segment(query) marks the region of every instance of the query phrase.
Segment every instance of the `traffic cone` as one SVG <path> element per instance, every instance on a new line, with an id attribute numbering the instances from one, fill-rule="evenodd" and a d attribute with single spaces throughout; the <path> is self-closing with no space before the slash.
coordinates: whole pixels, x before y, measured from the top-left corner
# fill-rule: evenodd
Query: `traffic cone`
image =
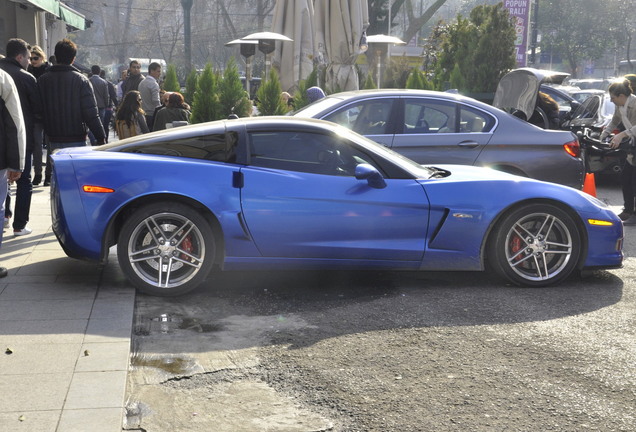
<path id="1" fill-rule="evenodd" d="M 585 178 L 583 189 L 583 192 L 587 193 L 594 197 L 597 197 L 596 193 L 595 180 L 594 173 L 586 173 Z"/>

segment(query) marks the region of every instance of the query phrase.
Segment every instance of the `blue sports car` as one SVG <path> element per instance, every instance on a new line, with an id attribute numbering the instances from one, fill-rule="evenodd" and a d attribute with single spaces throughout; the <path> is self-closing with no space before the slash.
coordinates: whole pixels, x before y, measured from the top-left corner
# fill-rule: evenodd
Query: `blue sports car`
<path id="1" fill-rule="evenodd" d="M 120 266 L 137 289 L 155 295 L 178 295 L 198 287 L 216 267 L 224 270 L 257 269 L 350 268 L 463 271 L 490 270 L 513 284 L 538 287 L 558 283 L 582 268 L 616 268 L 622 265 L 623 226 L 619 218 L 602 202 L 573 188 L 524 178 L 489 169 L 457 165 L 422 166 L 343 127 L 319 120 L 287 117 L 264 117 L 213 122 L 142 135 L 102 146 L 64 149 L 54 154 L 51 193 L 53 229 L 65 252 L 71 257 L 106 262 L 110 246 L 116 245 Z"/>

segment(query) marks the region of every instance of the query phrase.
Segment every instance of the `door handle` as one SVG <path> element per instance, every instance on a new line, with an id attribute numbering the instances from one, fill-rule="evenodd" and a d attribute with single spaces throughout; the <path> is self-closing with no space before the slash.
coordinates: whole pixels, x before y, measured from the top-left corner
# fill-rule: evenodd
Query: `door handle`
<path id="1" fill-rule="evenodd" d="M 457 144 L 461 147 L 471 148 L 475 148 L 479 146 L 479 142 L 478 144 L 477 142 L 468 140 L 469 141 L 463 141 Z"/>

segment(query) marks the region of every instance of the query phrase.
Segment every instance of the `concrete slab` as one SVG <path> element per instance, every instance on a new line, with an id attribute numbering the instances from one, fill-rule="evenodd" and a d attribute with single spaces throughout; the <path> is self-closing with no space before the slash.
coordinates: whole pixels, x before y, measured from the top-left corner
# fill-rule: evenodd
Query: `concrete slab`
<path id="1" fill-rule="evenodd" d="M 8 346 L 13 346 L 17 344 L 39 344 L 52 343 L 67 344 L 71 343 L 76 344 L 80 344 L 88 339 L 83 332 L 90 332 L 86 329 L 90 322 L 86 319 L 82 320 L 33 320 L 3 321 L 0 327 L 0 348 L 4 348 Z M 126 337 L 124 332 L 119 333 L 121 337 Z M 98 327 L 95 331 L 99 331 Z M 55 335 L 54 339 L 51 335 Z"/>
<path id="2" fill-rule="evenodd" d="M 10 354 L 4 354 L 0 369 L 0 378 L 9 375 L 46 374 L 72 373 L 75 368 L 78 355 L 82 346 L 81 344 L 17 344 L 9 347 L 12 353 Z"/>
<path id="3" fill-rule="evenodd" d="M 65 410 L 62 414 L 59 426 L 55 432 L 121 432 L 121 427 L 114 427 L 113 425 L 121 424 L 124 411 L 122 408 L 103 408 L 101 409 L 93 409 Z"/>
<path id="4" fill-rule="evenodd" d="M 76 372 L 73 376 L 67 398 L 64 406 L 65 410 L 101 408 L 122 408 L 125 391 L 126 371 L 107 371 L 103 372 Z"/>
<path id="5" fill-rule="evenodd" d="M 18 375 L 4 375 L 0 381 L 0 406 L 3 413 L 51 410 L 63 410 L 65 399 L 74 373 L 49 374 L 40 374 L 34 373 Z M 0 425 L 1 431 L 4 426 Z"/>
<path id="6" fill-rule="evenodd" d="M 130 342 L 126 340 L 122 342 L 94 343 L 89 343 L 82 345 L 75 369 L 78 372 L 124 371 L 128 370 L 130 346 Z"/>
<path id="7" fill-rule="evenodd" d="M 4 431 L 19 432 L 56 432 L 57 427 L 61 414 L 61 410 L 50 410 L 48 411 L 27 411 L 3 413 L 0 412 L 0 430 Z"/>
<path id="8" fill-rule="evenodd" d="M 20 300 L 0 301 L 0 321 L 10 321 L 36 319 L 39 317 L 49 319 L 88 319 L 92 310 L 94 299 L 78 299 L 76 300 L 43 300 L 39 301 L 27 300 Z"/>

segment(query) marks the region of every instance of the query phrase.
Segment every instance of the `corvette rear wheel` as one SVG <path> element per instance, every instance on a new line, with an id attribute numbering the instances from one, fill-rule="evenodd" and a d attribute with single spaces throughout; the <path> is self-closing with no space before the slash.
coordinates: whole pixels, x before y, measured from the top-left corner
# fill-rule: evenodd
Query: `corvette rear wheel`
<path id="1" fill-rule="evenodd" d="M 152 295 L 167 296 L 179 295 L 195 289 L 207 276 L 211 270 L 215 251 L 214 235 L 210 226 L 203 216 L 191 207 L 177 203 L 154 203 L 136 210 L 125 222 L 119 236 L 117 249 L 120 266 L 131 282 L 141 291 Z"/>
<path id="2" fill-rule="evenodd" d="M 548 204 L 530 204 L 516 210 L 504 217 L 494 231 L 488 250 L 489 264 L 498 275 L 517 285 L 538 287 L 556 284 L 570 276 L 577 266 L 581 253 L 582 240 L 580 230 L 572 217 L 558 207 Z"/>

